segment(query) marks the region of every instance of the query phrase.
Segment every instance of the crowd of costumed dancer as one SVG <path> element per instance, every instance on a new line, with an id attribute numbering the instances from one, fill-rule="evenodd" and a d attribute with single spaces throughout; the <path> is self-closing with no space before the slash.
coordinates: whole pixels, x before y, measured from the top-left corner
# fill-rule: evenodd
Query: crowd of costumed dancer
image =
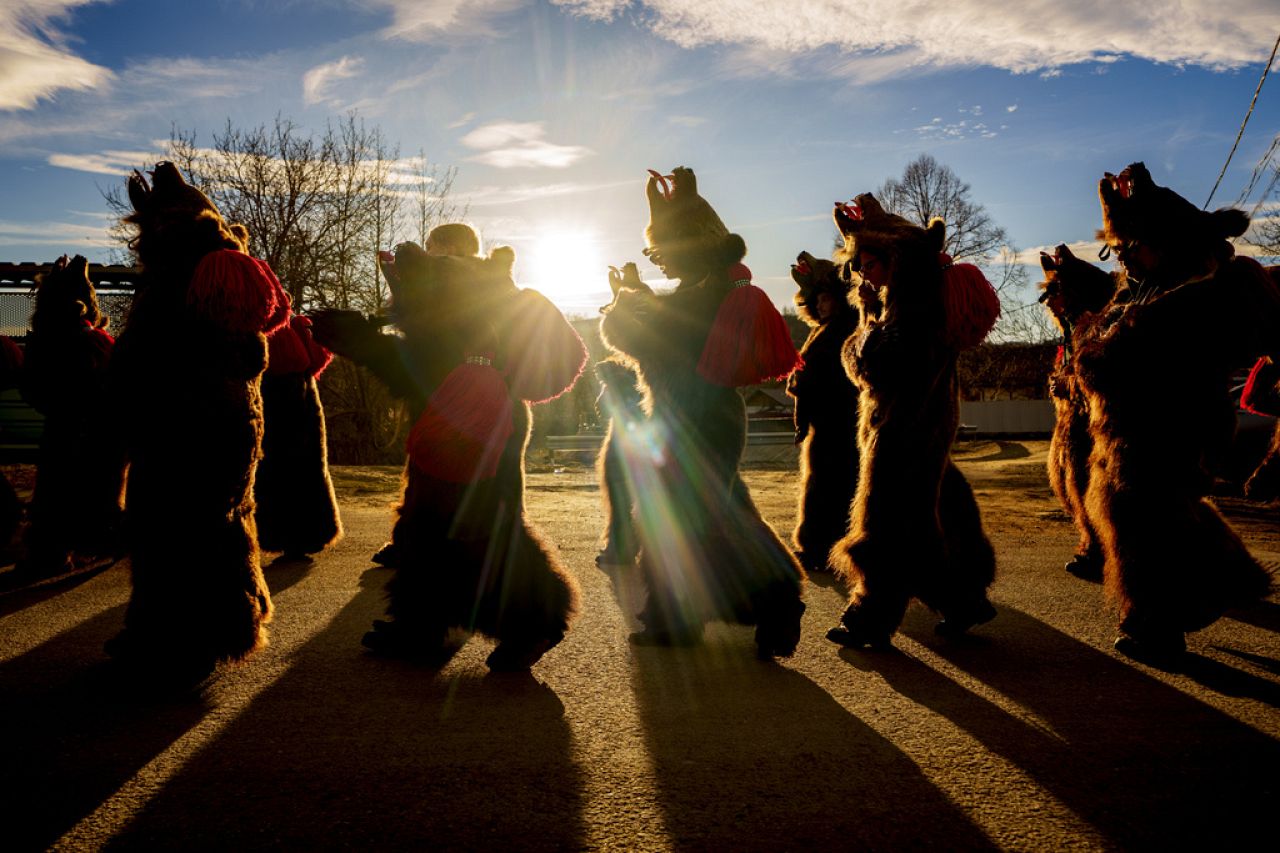
<path id="1" fill-rule="evenodd" d="M 295 315 L 294 296 L 250 250 L 253 238 L 168 162 L 128 179 L 130 245 L 142 274 L 119 341 L 108 334 L 83 257 L 61 258 L 38 281 L 26 351 L 0 340 L 0 383 L 18 387 L 46 419 L 19 573 L 48 575 L 104 557 L 128 556 L 133 586 L 123 629 L 106 651 L 132 670 L 192 682 L 265 646 L 273 607 L 260 562 L 263 551 L 302 561 L 334 544 L 343 530 L 329 473 L 318 379 L 335 352 L 370 370 L 412 413 L 402 491 L 388 542 L 371 559 L 392 569 L 385 614 L 362 637 L 369 651 L 442 667 L 475 632 L 497 642 L 486 663 L 494 671 L 525 671 L 563 640 L 579 608 L 579 588 L 553 545 L 526 517 L 524 468 L 533 405 L 572 389 L 588 361 L 582 338 L 543 294 L 516 286 L 512 248 L 484 253 L 472 228 L 452 222 L 378 257 L 391 302 L 380 316 L 330 309 Z M 848 649 L 887 649 L 913 598 L 940 615 L 935 631 L 952 638 L 994 619 L 995 556 L 972 491 L 950 454 L 959 424 L 958 355 L 983 341 L 999 317 L 999 297 L 977 267 L 948 257 L 946 222 L 911 223 L 864 193 L 832 213 L 841 244 L 830 261 L 802 251 L 791 269 L 798 312 L 811 331 L 798 353 L 783 318 L 743 265 L 747 247 L 700 193 L 692 169 L 649 175 L 644 254 L 675 286 L 658 291 L 642 280 L 634 262 L 612 267 L 599 330 L 609 356 L 594 366 L 608 431 L 597 463 L 606 517 L 597 566 L 637 573 L 646 593 L 632 644 L 696 645 L 710 621 L 752 626 L 760 659 L 791 656 L 800 638 L 806 573 L 831 572 L 849 591 L 848 605 L 826 638 Z M 1177 665 L 1187 634 L 1268 593 L 1271 580 L 1207 498 L 1235 429 L 1230 373 L 1255 361 L 1242 402 L 1254 411 L 1280 413 L 1280 271 L 1235 255 L 1229 240 L 1245 232 L 1249 218 L 1239 210 L 1200 211 L 1135 164 L 1100 181 L 1104 251 L 1117 257 L 1113 273 L 1075 257 L 1064 245 L 1043 256 L 1043 301 L 1064 340 L 1048 386 L 1057 417 L 1047 459 L 1050 485 L 1080 534 L 1068 572 L 1103 584 L 1120 611 L 1119 651 L 1156 665 Z M 748 426 L 741 387 L 785 378 L 801 457 L 798 520 L 789 547 L 760 514 L 740 473 Z M 1246 489 L 1257 500 L 1280 494 L 1280 429 Z M 0 522 L 13 532 L 19 505 L 10 488 L 0 489 Z M 1162 416 L 1167 399 L 1185 401 L 1180 418 Z"/>

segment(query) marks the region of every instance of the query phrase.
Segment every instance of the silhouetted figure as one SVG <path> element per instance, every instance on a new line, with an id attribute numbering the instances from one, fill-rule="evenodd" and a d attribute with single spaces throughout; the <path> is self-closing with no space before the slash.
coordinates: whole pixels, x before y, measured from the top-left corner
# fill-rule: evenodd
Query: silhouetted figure
<path id="1" fill-rule="evenodd" d="M 1047 467 L 1050 484 L 1064 510 L 1071 518 L 1079 533 L 1078 549 L 1065 567 L 1068 572 L 1085 580 L 1102 581 L 1103 551 L 1084 507 L 1090 472 L 1089 460 L 1093 445 L 1089 432 L 1089 404 L 1074 371 L 1075 336 L 1082 320 L 1103 310 L 1114 296 L 1116 283 L 1112 275 L 1074 256 L 1065 245 L 1059 245 L 1052 256 L 1042 252 L 1041 261 L 1046 278 L 1040 301 L 1046 305 L 1062 333 L 1064 342 L 1049 381 L 1050 396 L 1055 408 L 1055 425 L 1048 450 Z"/>
<path id="2" fill-rule="evenodd" d="M 632 468 L 635 454 L 643 451 L 645 444 L 642 434 L 644 421 L 643 397 L 634 372 L 618 361 L 606 360 L 594 365 L 602 387 L 596 404 L 608 420 L 608 428 L 596 465 L 607 516 L 607 522 L 596 564 L 601 567 L 632 565 L 639 551 L 639 541 L 635 527 L 635 501 Z"/>
<path id="3" fill-rule="evenodd" d="M 649 595 L 639 619 L 645 627 L 630 638 L 637 644 L 688 644 L 700 641 L 706 621 L 721 620 L 756 626 L 757 654 L 764 658 L 792 655 L 799 638 L 804 572 L 753 503 L 738 468 L 746 443 L 746 411 L 735 383 L 749 384 L 791 371 L 797 356 L 780 316 L 782 339 L 745 334 L 743 328 L 759 328 L 763 335 L 777 331 L 772 304 L 761 304 L 741 261 L 746 250 L 742 237 L 730 233 L 710 205 L 698 194 L 694 172 L 678 167 L 670 194 L 664 191 L 667 178 L 651 177 L 646 189 L 650 208 L 646 253 L 678 287 L 657 294 L 640 280 L 634 263 L 610 274 L 615 300 L 605 308 L 600 330 L 607 345 L 634 367 L 652 407 L 644 428 L 646 445 L 632 457 L 640 551 L 639 569 Z"/>
<path id="4" fill-rule="evenodd" d="M 26 554 L 18 566 L 21 570 L 48 576 L 73 568 L 73 556 L 84 559 L 115 554 L 118 545 L 124 462 L 107 409 L 107 369 L 114 341 L 106 329 L 108 318 L 100 310 L 84 256 L 71 259 L 62 256 L 36 282 L 35 308 L 26 345 L 22 391 L 27 402 L 45 417 L 39 448 L 36 479 L 25 540 Z"/>
<path id="5" fill-rule="evenodd" d="M 994 578 L 995 560 L 972 491 L 949 455 L 959 423 L 957 360 L 960 349 L 980 343 L 999 315 L 994 293 L 976 269 L 957 269 L 943 252 L 946 223 L 934 218 L 926 229 L 885 211 L 871 194 L 862 194 L 850 205 L 838 205 L 833 217 L 846 242 L 835 258 L 857 273 L 860 300 L 877 303 L 878 310 L 865 311 L 858 332 L 847 340 L 844 350 L 846 371 L 860 389 L 859 410 L 860 479 L 848 533 L 832 552 L 833 567 L 851 589 L 850 603 L 828 638 L 849 648 L 887 648 L 913 596 L 943 615 L 936 632 L 956 636 L 997 615 L 986 594 Z"/>
<path id="6" fill-rule="evenodd" d="M 396 572 L 388 587 L 388 620 L 377 620 L 362 641 L 371 651 L 441 666 L 458 650 L 450 631 L 479 632 L 499 640 L 486 662 L 493 671 L 526 670 L 562 640 L 577 609 L 578 588 L 551 545 L 524 515 L 524 455 L 530 428 L 529 402 L 551 398 L 569 389 L 585 364 L 586 350 L 577 334 L 553 305 L 535 291 L 519 290 L 511 279 L 514 251 L 499 247 L 488 258 L 431 256 L 413 244 L 402 244 L 382 266 L 392 292 L 392 317 L 403 337 L 381 334 L 380 323 L 352 312 L 322 311 L 314 316 L 317 339 L 337 353 L 371 369 L 416 415 L 409 438 L 405 488 L 395 527 Z"/>
<path id="7" fill-rule="evenodd" d="M 1280 292 L 1255 260 L 1235 256 L 1229 238 L 1245 233 L 1250 219 L 1240 210 L 1202 211 L 1167 188 L 1156 185 L 1144 165 L 1136 162 L 1117 175 L 1106 174 L 1099 184 L 1104 226 L 1099 235 L 1119 258 L 1121 277 L 1113 306 L 1076 335 L 1075 371 L 1089 400 L 1093 448 L 1086 509 L 1103 547 L 1106 589 L 1119 603 L 1121 619 L 1117 650 L 1156 665 L 1176 665 L 1185 649 L 1185 633 L 1210 625 L 1228 609 L 1266 596 L 1271 580 L 1206 497 L 1216 471 L 1229 450 L 1235 426 L 1235 404 L 1230 395 L 1230 375 L 1237 367 L 1273 350 L 1280 337 Z"/>
<path id="8" fill-rule="evenodd" d="M 859 324 L 860 312 L 849 301 L 849 283 L 841 279 L 837 265 L 802 251 L 790 273 L 799 290 L 794 298 L 800 317 L 812 328 L 800 352 L 802 362 L 789 376 L 786 389 L 795 402 L 795 440 L 800 448 L 800 497 L 797 524 L 792 537 L 797 557 L 807 572 L 830 572 L 829 551 L 848 531 L 851 506 L 857 489 L 859 465 L 858 432 L 858 391 L 845 372 L 842 356 L 843 345 Z"/>
<path id="9" fill-rule="evenodd" d="M 149 182 L 137 172 L 127 182 L 133 212 L 125 221 L 138 230 L 130 245 L 143 269 L 129 317 L 113 354 L 113 389 L 124 429 L 130 466 L 125 498 L 133 585 L 124 632 L 108 643 L 108 653 L 160 678 L 195 679 L 207 674 L 217 662 L 241 660 L 265 644 L 272 605 L 259 563 L 252 492 L 264 425 L 259 382 L 267 360 L 266 336 L 288 320 L 288 303 L 269 265 L 242 252 L 242 243 L 205 195 L 187 183 L 173 163 L 158 163 Z"/>

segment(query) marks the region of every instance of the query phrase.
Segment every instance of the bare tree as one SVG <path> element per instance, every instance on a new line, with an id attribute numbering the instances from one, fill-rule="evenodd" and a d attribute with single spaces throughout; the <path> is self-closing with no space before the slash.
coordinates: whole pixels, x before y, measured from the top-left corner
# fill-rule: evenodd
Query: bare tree
<path id="1" fill-rule="evenodd" d="M 1053 338 L 1057 332 L 1036 303 L 1027 304 L 1028 273 L 1026 267 L 1017 261 L 1017 251 L 1004 229 L 994 222 L 984 207 L 970 197 L 971 188 L 949 167 L 927 154 L 922 154 L 907 165 L 900 179 L 889 178 L 874 193 L 886 210 L 924 226 L 933 218 L 940 217 L 947 223 L 947 235 L 944 249 L 954 261 L 972 263 L 982 268 L 1000 296 L 1003 315 L 992 334 L 994 341 L 1040 341 Z"/>

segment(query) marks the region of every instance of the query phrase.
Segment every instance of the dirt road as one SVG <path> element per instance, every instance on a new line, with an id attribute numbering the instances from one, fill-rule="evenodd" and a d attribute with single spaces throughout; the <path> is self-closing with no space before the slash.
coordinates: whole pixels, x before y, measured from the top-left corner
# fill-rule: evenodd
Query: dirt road
<path id="1" fill-rule="evenodd" d="M 592 472 L 574 468 L 530 476 L 530 513 L 557 542 L 584 589 L 583 613 L 570 635 L 526 676 L 488 676 L 482 663 L 492 644 L 477 637 L 440 673 L 367 656 L 358 639 L 381 609 L 386 570 L 371 569 L 367 558 L 384 540 L 397 475 L 385 469 L 339 470 L 347 538 L 312 564 L 275 564 L 266 569 L 277 608 L 270 649 L 222 675 L 199 698 L 142 698 L 122 690 L 100 647 L 121 625 L 129 581 L 122 565 L 29 587 L 0 572 L 0 798 L 4 849 L 287 849 L 682 850 L 1121 849 L 1270 847 L 1280 787 L 1280 606 L 1275 598 L 1191 636 L 1188 672 L 1169 675 L 1126 661 L 1111 650 L 1115 624 L 1098 588 L 1062 571 L 1075 539 L 1044 481 L 1044 444 L 980 443 L 961 454 L 998 552 L 997 619 L 960 643 L 935 638 L 929 612 L 913 607 L 891 653 L 841 651 L 822 637 L 842 609 L 845 594 L 826 579 L 809 585 L 803 639 L 796 656 L 777 665 L 755 661 L 750 629 L 716 626 L 699 649 L 630 648 L 626 640 L 641 594 L 625 571 L 606 575 L 592 564 L 602 515 Z M 755 469 L 747 478 L 767 516 L 784 532 L 794 521 L 795 472 Z M 1251 547 L 1265 561 L 1280 562 L 1279 511 L 1226 502 Z"/>

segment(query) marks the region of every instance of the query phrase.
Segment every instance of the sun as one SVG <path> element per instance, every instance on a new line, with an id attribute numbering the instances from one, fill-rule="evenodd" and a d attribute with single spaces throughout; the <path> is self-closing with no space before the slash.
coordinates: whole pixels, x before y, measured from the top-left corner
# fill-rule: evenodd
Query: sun
<path id="1" fill-rule="evenodd" d="M 538 237 L 530 247 L 528 260 L 522 263 L 523 271 L 521 285 L 531 287 L 541 292 L 567 313 L 592 313 L 609 299 L 608 268 L 601 252 L 598 237 L 590 231 L 571 231 L 566 229 L 546 232 Z"/>

